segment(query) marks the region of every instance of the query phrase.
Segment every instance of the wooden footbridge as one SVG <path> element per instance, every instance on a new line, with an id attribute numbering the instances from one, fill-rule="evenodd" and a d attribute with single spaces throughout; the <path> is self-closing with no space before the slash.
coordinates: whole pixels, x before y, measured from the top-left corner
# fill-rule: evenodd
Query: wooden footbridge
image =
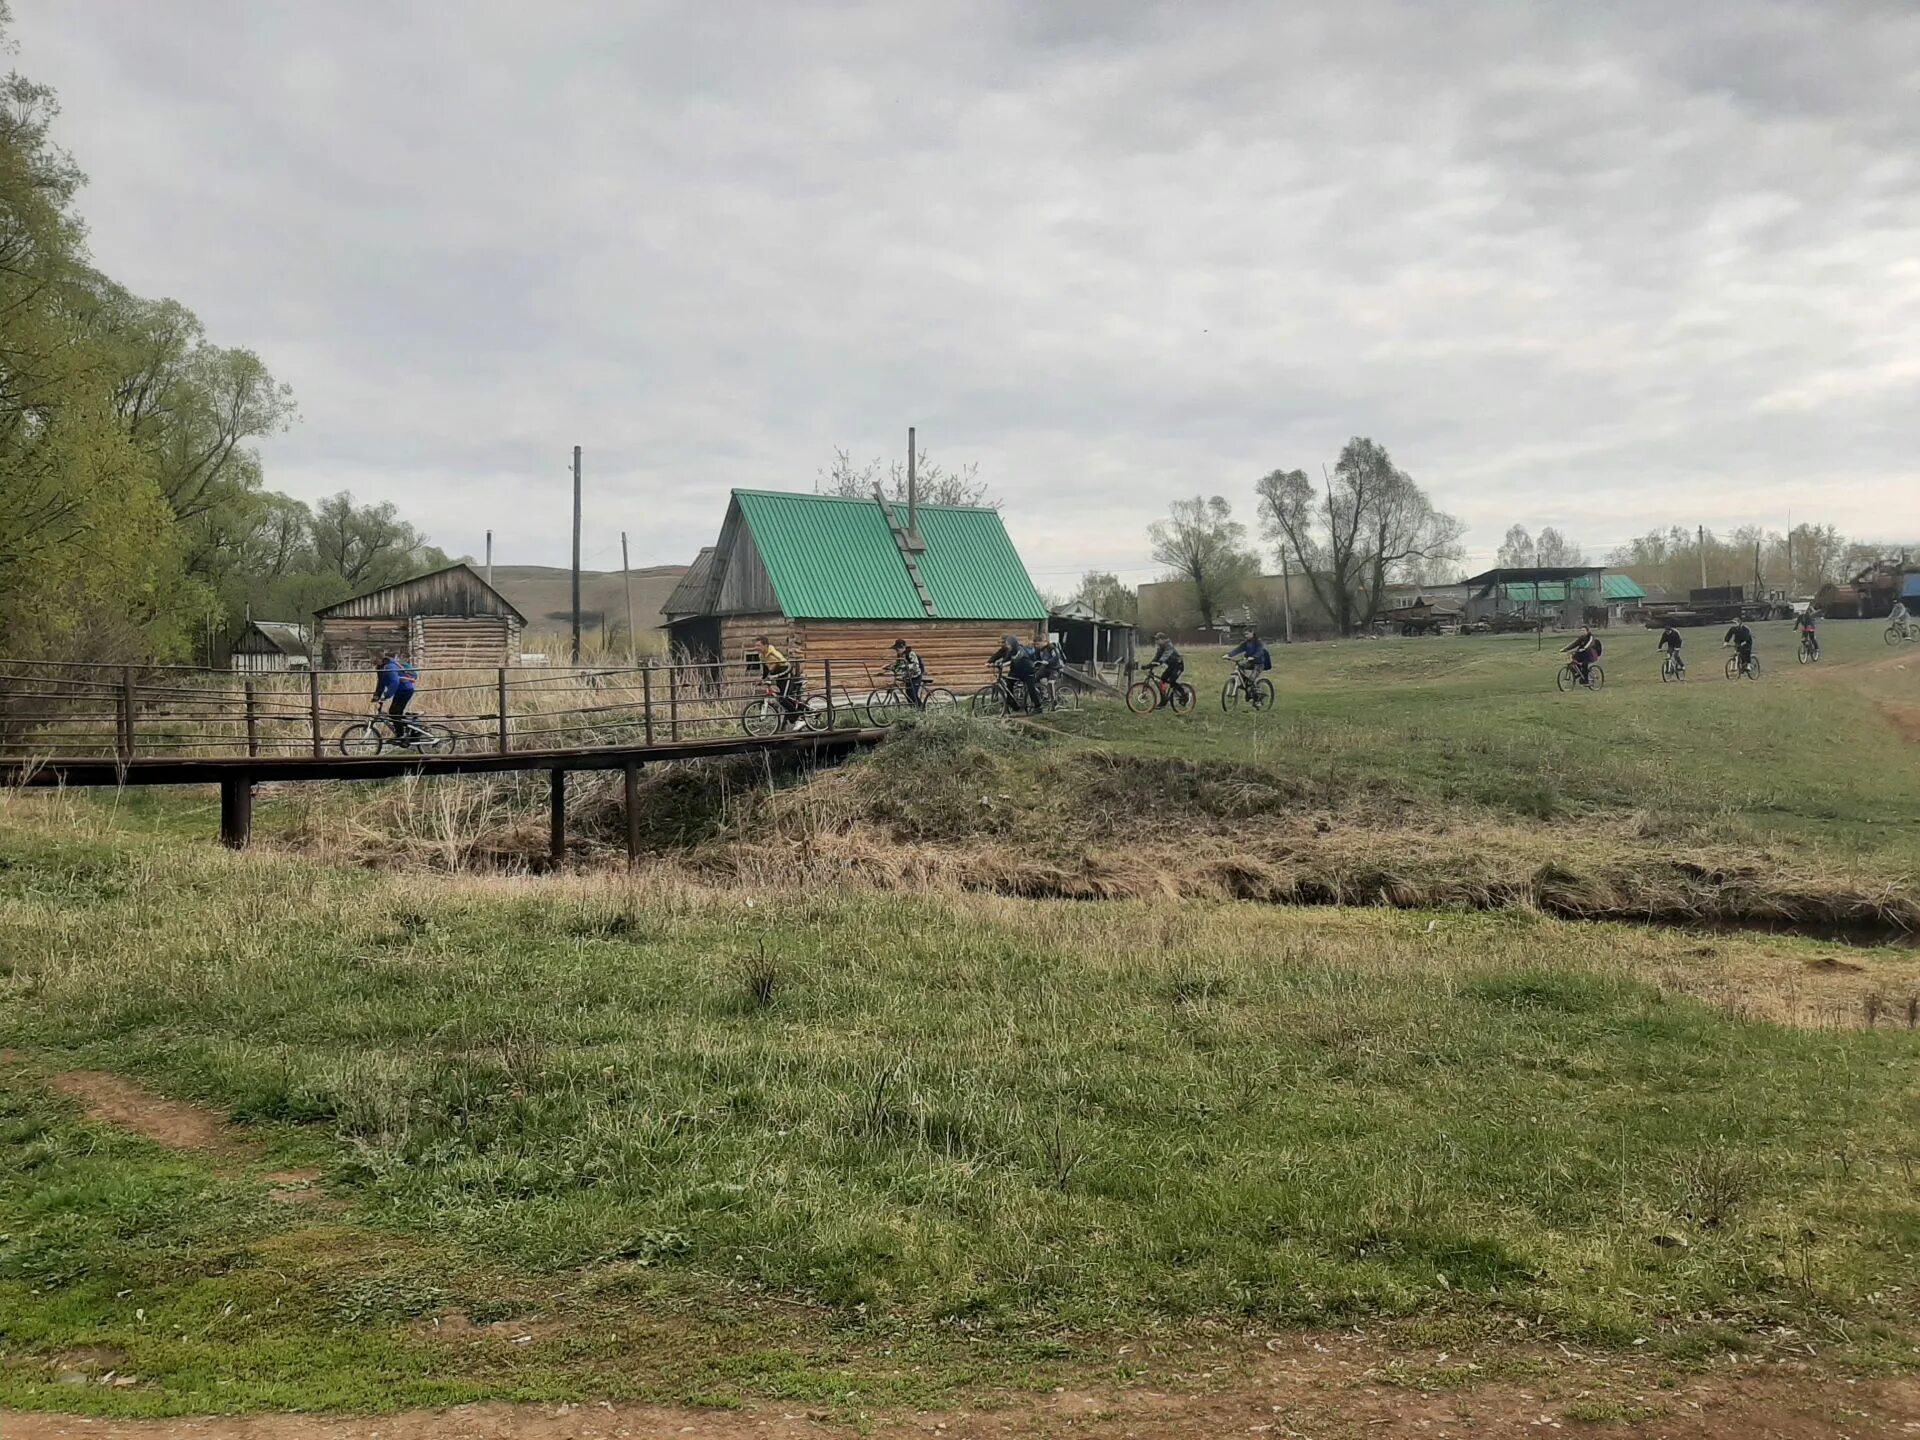
<path id="1" fill-rule="evenodd" d="M 249 842 L 255 787 L 262 782 L 382 780 L 406 776 L 546 771 L 550 777 L 550 844 L 556 861 L 565 847 L 567 775 L 574 771 L 623 771 L 629 855 L 640 847 L 639 775 L 645 765 L 752 753 L 830 758 L 878 742 L 897 707 L 874 671 L 861 662 L 820 662 L 801 731 L 759 723 L 750 734 L 742 714 L 768 696 L 764 681 L 707 666 L 685 665 L 554 670 L 525 668 L 423 674 L 412 710 L 437 738 L 412 748 L 367 730 L 374 681 L 369 672 L 305 672 L 248 676 L 175 667 L 112 667 L 0 661 L 0 784 L 29 787 L 215 784 L 220 790 L 220 838 L 235 849 Z"/>

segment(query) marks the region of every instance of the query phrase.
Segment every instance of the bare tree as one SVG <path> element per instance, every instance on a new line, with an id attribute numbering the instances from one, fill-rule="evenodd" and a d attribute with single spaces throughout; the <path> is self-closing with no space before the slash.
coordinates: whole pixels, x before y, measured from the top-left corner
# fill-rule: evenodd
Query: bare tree
<path id="1" fill-rule="evenodd" d="M 1244 601 L 1259 567 L 1258 557 L 1245 547 L 1245 526 L 1231 518 L 1231 507 L 1223 497 L 1196 497 L 1171 503 L 1169 517 L 1150 526 L 1153 559 L 1192 587 L 1193 599 L 1205 625 L 1211 629 L 1218 617 L 1234 603 Z"/>
<path id="2" fill-rule="evenodd" d="M 1423 579 L 1460 560 L 1463 523 L 1435 508 L 1410 476 L 1394 467 L 1386 449 L 1369 439 L 1357 436 L 1344 447 L 1321 495 L 1303 470 L 1273 471 L 1256 484 L 1265 531 L 1306 575 L 1317 598 L 1343 634 L 1375 618 L 1390 580 Z"/>
<path id="3" fill-rule="evenodd" d="M 848 450 L 836 448 L 832 464 L 819 472 L 819 492 L 853 498 L 869 498 L 877 485 L 893 500 L 904 504 L 907 497 L 906 467 L 901 461 L 885 462 L 877 457 L 863 465 L 855 465 Z M 1000 500 L 989 496 L 987 485 L 978 478 L 978 462 L 969 462 L 951 470 L 930 459 L 924 448 L 916 452 L 915 481 L 918 503 L 936 505 L 999 508 Z"/>

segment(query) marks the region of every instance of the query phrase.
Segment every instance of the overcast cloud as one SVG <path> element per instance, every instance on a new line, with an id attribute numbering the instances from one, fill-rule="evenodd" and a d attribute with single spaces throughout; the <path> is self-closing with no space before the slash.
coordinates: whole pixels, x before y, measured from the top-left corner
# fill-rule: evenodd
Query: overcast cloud
<path id="1" fill-rule="evenodd" d="M 490 525 L 503 562 L 565 562 L 568 448 L 586 447 L 588 561 L 617 566 L 619 529 L 632 531 L 635 564 L 683 561 L 716 530 L 730 486 L 807 488 L 838 444 L 862 456 L 902 452 L 909 422 L 939 460 L 978 460 L 1042 586 L 1064 592 L 1089 565 L 1148 579 L 1144 528 L 1176 495 L 1223 493 L 1252 521 L 1252 482 L 1273 467 L 1317 469 L 1352 434 L 1372 435 L 1469 526 L 1476 561 L 1512 522 L 1561 527 L 1595 551 L 1652 526 L 1830 519 L 1854 535 L 1906 540 L 1920 525 L 1920 6 L 1827 0 L 1582 3 L 1086 3 L 671 4 L 16 0 L 19 68 L 61 91 L 60 135 L 93 180 L 82 199 L 98 264 L 134 289 L 192 305 L 220 342 L 254 347 L 298 393 L 302 423 L 266 448 L 271 484 L 308 499 L 342 488 L 393 501 L 449 551 L 478 553 Z"/>

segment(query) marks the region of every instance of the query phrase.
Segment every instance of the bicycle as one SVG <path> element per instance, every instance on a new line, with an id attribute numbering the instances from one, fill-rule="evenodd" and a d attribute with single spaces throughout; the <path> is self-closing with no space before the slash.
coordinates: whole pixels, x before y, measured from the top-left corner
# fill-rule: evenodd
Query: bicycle
<path id="1" fill-rule="evenodd" d="M 1661 675 L 1662 683 L 1684 681 L 1686 677 L 1686 667 L 1683 659 L 1678 652 L 1670 651 L 1664 654 L 1661 663 Z"/>
<path id="2" fill-rule="evenodd" d="M 747 734 L 756 738 L 766 738 L 776 735 L 791 723 L 817 733 L 828 728 L 829 712 L 825 704 L 816 705 L 795 680 L 796 692 L 791 710 L 783 697 L 780 682 L 763 679 L 764 693 L 745 707 L 741 715 L 742 724 Z"/>
<path id="3" fill-rule="evenodd" d="M 1908 623 L 1894 622 L 1888 626 L 1884 633 L 1885 643 L 1890 646 L 1897 646 L 1905 642 L 1920 640 L 1920 628 Z"/>
<path id="4" fill-rule="evenodd" d="M 1803 632 L 1797 654 L 1798 664 L 1817 663 L 1820 658 L 1820 648 L 1817 635 Z"/>
<path id="5" fill-rule="evenodd" d="M 1740 679 L 1757 680 L 1760 675 L 1760 662 L 1757 655 L 1750 655 L 1744 658 L 1737 652 L 1727 659 L 1725 668 L 1726 678 L 1731 681 Z"/>
<path id="6" fill-rule="evenodd" d="M 891 726 L 899 717 L 901 710 L 910 708 L 924 712 L 931 709 L 949 707 L 957 703 L 957 698 L 950 689 L 931 685 L 922 679 L 920 702 L 916 705 L 907 697 L 903 677 L 890 670 L 882 673 L 888 677 L 883 688 L 871 689 L 865 707 L 869 721 L 874 727 L 885 728 Z"/>
<path id="7" fill-rule="evenodd" d="M 1604 686 L 1604 668 L 1597 662 L 1587 665 L 1584 679 L 1575 663 L 1569 661 L 1561 668 L 1556 677 L 1557 690 L 1567 692 L 1577 687 L 1583 687 L 1596 692 Z"/>
<path id="8" fill-rule="evenodd" d="M 1272 680 L 1264 674 L 1236 665 L 1222 686 L 1221 705 L 1224 712 L 1231 713 L 1243 699 L 1257 712 L 1270 707 L 1276 703 L 1276 692 Z"/>
<path id="9" fill-rule="evenodd" d="M 1060 684 L 1060 676 L 1056 673 L 1044 673 L 1036 677 L 1034 687 L 1041 709 L 1047 711 L 1071 710 L 1077 707 L 1077 697 L 1074 688 Z"/>
<path id="10" fill-rule="evenodd" d="M 1126 699 L 1127 706 L 1137 714 L 1148 714 L 1166 704 L 1176 714 L 1191 713 L 1197 702 L 1197 694 L 1193 687 L 1183 680 L 1167 683 L 1156 674 L 1160 667 L 1150 663 L 1145 669 L 1145 677 L 1127 690 Z"/>
<path id="11" fill-rule="evenodd" d="M 995 680 L 976 690 L 970 698 L 971 713 L 977 717 L 1011 714 L 1016 712 L 1033 713 L 1034 707 L 1032 701 L 1039 696 L 1038 681 L 1030 685 L 1012 678 L 1004 665 L 993 665 Z"/>
<path id="12" fill-rule="evenodd" d="M 366 719 L 350 723 L 336 734 L 335 745 L 343 756 L 366 758 L 379 755 L 388 747 L 412 750 L 419 754 L 456 753 L 468 737 L 447 723 L 408 716 L 398 723 L 376 705 L 373 714 Z"/>

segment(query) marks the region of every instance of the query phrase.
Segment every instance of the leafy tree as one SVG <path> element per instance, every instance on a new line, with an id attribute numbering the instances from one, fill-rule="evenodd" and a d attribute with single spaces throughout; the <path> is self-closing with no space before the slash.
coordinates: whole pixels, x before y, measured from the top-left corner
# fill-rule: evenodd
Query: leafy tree
<path id="1" fill-rule="evenodd" d="M 1301 470 L 1271 472 L 1256 485 L 1265 531 L 1307 577 L 1318 602 L 1330 613 L 1340 634 L 1377 616 L 1389 581 L 1423 581 L 1459 563 L 1462 522 L 1436 509 L 1412 478 L 1394 466 L 1386 449 L 1368 438 L 1354 437 L 1343 449 L 1322 495 Z"/>
<path id="2" fill-rule="evenodd" d="M 854 498 L 870 498 L 877 486 L 893 501 L 904 504 L 907 498 L 906 466 L 898 460 L 889 463 L 878 458 L 857 466 L 846 449 L 836 449 L 832 465 L 819 472 L 823 493 Z M 990 497 L 987 485 L 978 478 L 978 462 L 970 462 L 951 470 L 931 460 L 923 448 L 916 453 L 915 484 L 918 503 L 937 505 L 999 507 L 999 500 Z"/>
<path id="3" fill-rule="evenodd" d="M 1585 553 L 1581 547 L 1551 526 L 1542 529 L 1535 543 L 1535 565 L 1539 567 L 1578 567 L 1587 564 Z"/>
<path id="4" fill-rule="evenodd" d="M 350 492 L 343 491 L 320 502 L 311 519 L 311 539 L 315 573 L 338 577 L 352 593 L 379 588 L 449 564 L 446 554 L 428 544 L 423 534 L 399 518 L 392 502 L 357 507 Z"/>
<path id="5" fill-rule="evenodd" d="M 1258 557 L 1245 546 L 1245 526 L 1232 519 L 1230 505 L 1223 497 L 1196 497 L 1171 503 L 1169 518 L 1151 525 L 1152 558 L 1189 586 L 1193 601 L 1205 625 L 1212 628 L 1217 618 L 1233 605 L 1244 603 L 1259 568 Z"/>
<path id="6" fill-rule="evenodd" d="M 1536 544 L 1530 532 L 1523 526 L 1516 524 L 1509 528 L 1497 554 L 1497 565 L 1502 568 L 1532 568 L 1535 564 Z"/>
<path id="7" fill-rule="evenodd" d="M 118 659 L 176 650 L 184 643 L 182 617 L 201 603 L 188 585 L 161 491 L 117 422 L 105 376 L 111 373 L 80 224 L 70 206 L 83 178 L 71 159 L 51 143 L 49 128 L 58 108 L 51 92 L 14 72 L 0 82 L 0 476 L 4 476 L 4 503 L 0 503 L 0 648 L 15 654 L 53 653 Z M 11 18 L 0 3 L 0 37 Z"/>
<path id="8" fill-rule="evenodd" d="M 1132 623 L 1138 619 L 1138 593 L 1109 572 L 1089 571 L 1084 574 L 1073 598 L 1090 607 L 1097 613 L 1110 619 Z"/>
<path id="9" fill-rule="evenodd" d="M 1523 526 L 1517 524 L 1509 528 L 1497 554 L 1497 564 L 1503 568 L 1530 568 L 1579 567 L 1587 563 L 1584 551 L 1578 544 L 1565 537 L 1554 527 L 1545 527 L 1536 538 Z"/>
<path id="10" fill-rule="evenodd" d="M 140 452 L 187 536 L 189 565 L 202 576 L 222 568 L 221 544 L 248 529 L 263 484 L 260 460 L 246 442 L 284 431 L 296 413 L 289 388 L 276 382 L 255 353 L 210 345 L 198 318 L 175 300 L 146 301 L 103 279 L 97 283 L 103 338 L 116 373 L 114 406 L 129 439 Z"/>

